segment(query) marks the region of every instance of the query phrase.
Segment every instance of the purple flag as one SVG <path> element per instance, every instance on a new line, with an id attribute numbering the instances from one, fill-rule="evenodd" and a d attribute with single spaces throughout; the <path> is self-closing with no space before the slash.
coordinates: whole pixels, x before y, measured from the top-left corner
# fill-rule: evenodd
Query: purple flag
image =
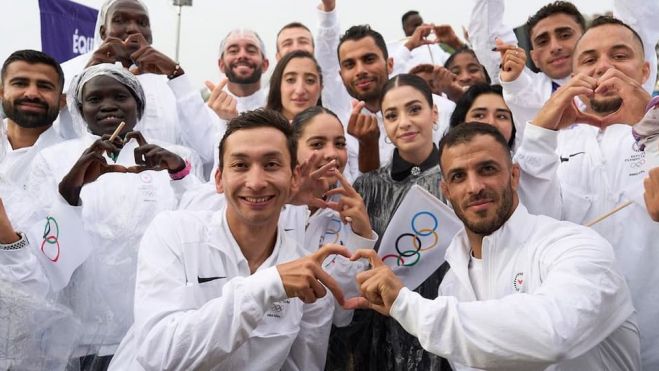
<path id="1" fill-rule="evenodd" d="M 81 54 L 94 50 L 94 31 L 98 10 L 67 0 L 39 0 L 41 24 L 41 33 L 42 51 L 50 55 L 61 63 Z"/>

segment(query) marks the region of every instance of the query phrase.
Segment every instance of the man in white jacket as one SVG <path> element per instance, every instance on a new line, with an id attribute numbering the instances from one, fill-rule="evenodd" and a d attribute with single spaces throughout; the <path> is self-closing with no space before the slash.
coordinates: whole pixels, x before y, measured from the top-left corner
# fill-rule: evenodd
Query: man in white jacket
<path id="1" fill-rule="evenodd" d="M 640 366 L 638 329 L 632 318 L 634 312 L 628 288 L 623 277 L 618 271 L 611 246 L 592 230 L 567 222 L 530 214 L 520 202 L 517 193 L 520 170 L 512 162 L 506 141 L 496 129 L 485 124 L 462 124 L 451 131 L 440 142 L 440 160 L 443 176 L 442 189 L 465 228 L 455 236 L 446 253 L 446 260 L 450 267 L 439 288 L 439 297 L 430 301 L 407 289 L 377 255 L 366 250 L 358 251 L 353 258 L 368 257 L 374 268 L 357 276 L 364 297 L 347 300 L 346 306 L 369 307 L 394 318 L 409 332 L 417 337 L 424 348 L 451 361 L 454 369 L 561 370 L 638 370 Z"/>
<path id="2" fill-rule="evenodd" d="M 329 253 L 349 254 L 344 247 L 327 246 L 310 256 L 301 258 L 306 252 L 290 239 L 278 222 L 282 207 L 296 187 L 295 162 L 295 144 L 289 122 L 275 111 L 257 110 L 244 113 L 231 121 L 220 144 L 220 165 L 215 177 L 218 192 L 225 193 L 226 206 L 214 212 L 175 211 L 161 214 L 153 222 L 143 238 L 139 253 L 135 303 L 135 322 L 110 367 L 117 370 L 170 370 L 201 369 L 234 370 L 319 370 L 323 368 L 333 309 L 332 297 L 326 294 L 326 286 L 342 304 L 343 300 L 339 285 L 320 267 L 323 260 Z"/>
<path id="3" fill-rule="evenodd" d="M 0 120 L 0 177 L 20 188 L 25 189 L 30 166 L 34 157 L 40 150 L 63 141 L 55 131 L 52 125 L 58 114 L 60 106 L 65 105 L 65 97 L 62 93 L 64 81 L 64 75 L 60 66 L 53 58 L 41 52 L 33 50 L 20 50 L 13 53 L 4 61 L 1 74 L 0 98 L 7 120 Z"/>
<path id="4" fill-rule="evenodd" d="M 650 64 L 644 60 L 644 45 L 631 28 L 614 18 L 603 17 L 594 20 L 577 44 L 574 57 L 574 75 L 569 83 L 557 90 L 532 121 L 526 124 L 526 132 L 515 157 L 522 170 L 522 184 L 520 196 L 531 212 L 545 215 L 581 224 L 590 223 L 628 201 L 633 201 L 621 211 L 593 225 L 594 229 L 610 242 L 631 290 L 634 304 L 637 310 L 641 337 L 643 368 L 648 369 L 659 369 L 659 324 L 656 320 L 659 316 L 659 272 L 655 266 L 659 259 L 659 226 L 649 218 L 643 199 L 643 180 L 646 176 L 645 165 L 648 158 L 633 137 L 631 125 L 639 122 L 645 115 L 650 97 L 642 85 L 649 76 Z M 586 106 L 582 112 L 578 106 Z"/>

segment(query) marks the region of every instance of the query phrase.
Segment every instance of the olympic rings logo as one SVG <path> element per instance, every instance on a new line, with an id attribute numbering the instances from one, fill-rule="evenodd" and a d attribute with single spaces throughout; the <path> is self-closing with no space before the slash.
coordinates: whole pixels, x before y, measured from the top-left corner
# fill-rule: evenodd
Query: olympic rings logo
<path id="1" fill-rule="evenodd" d="M 633 168 L 638 168 L 642 167 L 645 163 L 645 158 L 643 158 L 635 162 L 631 163 L 630 162 L 630 167 Z"/>
<path id="2" fill-rule="evenodd" d="M 327 226 L 325 232 L 321 238 L 319 244 L 319 248 L 328 243 L 336 244 L 339 243 L 340 233 L 342 227 L 342 223 L 340 219 L 333 217 L 329 221 Z M 330 241 L 332 238 L 333 235 L 333 241 Z"/>
<path id="3" fill-rule="evenodd" d="M 413 233 L 403 233 L 398 236 L 395 243 L 395 247 L 397 254 L 390 254 L 386 255 L 381 259 L 384 260 L 395 258 L 398 266 L 414 266 L 420 261 L 422 252 L 429 250 L 437 246 L 439 239 L 437 231 L 439 224 L 437 217 L 429 211 L 420 211 L 415 214 L 411 221 L 411 229 Z M 424 227 L 420 228 L 419 225 L 431 225 L 431 227 Z M 414 258 L 407 261 L 406 258 Z"/>
<path id="4" fill-rule="evenodd" d="M 59 227 L 57 222 L 55 218 L 51 217 L 47 217 L 45 227 L 44 225 L 43 240 L 40 247 L 41 252 L 52 262 L 57 262 L 60 256 L 60 247 L 58 238 L 59 236 Z M 49 255 L 46 251 L 46 247 L 54 244 L 56 252 L 54 257 L 51 257 L 52 254 Z M 52 250 L 50 247 L 48 250 Z"/>

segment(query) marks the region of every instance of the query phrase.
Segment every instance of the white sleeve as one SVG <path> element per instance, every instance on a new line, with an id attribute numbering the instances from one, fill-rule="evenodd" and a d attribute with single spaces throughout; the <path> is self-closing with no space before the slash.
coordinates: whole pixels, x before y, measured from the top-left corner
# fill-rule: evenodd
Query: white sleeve
<path id="1" fill-rule="evenodd" d="M 339 74 L 340 68 L 337 52 L 340 36 L 340 27 L 336 11 L 326 12 L 322 10 L 318 10 L 318 18 L 319 22 L 315 45 L 315 56 L 321 68 L 323 78 L 322 101 L 323 107 L 328 108 L 338 115 L 351 110 L 351 98 L 347 91 Z M 346 126 L 347 122 L 342 124 Z"/>
<path id="2" fill-rule="evenodd" d="M 405 43 L 400 43 L 390 56 L 393 60 L 393 68 L 391 76 L 395 76 L 402 73 L 406 73 L 410 70 L 408 69 L 412 56 L 412 52 L 405 45 Z"/>
<path id="3" fill-rule="evenodd" d="M 523 71 L 516 80 L 508 82 L 500 82 L 502 86 L 504 100 L 510 109 L 513 115 L 516 130 L 515 141 L 517 148 L 521 143 L 525 128 L 526 123 L 533 120 L 539 111 L 550 97 L 551 93 L 551 81 L 542 74 L 532 72 L 528 67 L 524 67 Z"/>
<path id="4" fill-rule="evenodd" d="M 640 35 L 644 45 L 645 59 L 650 64 L 650 74 L 648 80 L 642 85 L 651 95 L 654 90 L 657 76 L 657 55 L 655 47 L 659 41 L 659 22 L 657 22 L 657 14 L 659 14 L 659 1 L 627 0 L 614 0 L 614 15 L 631 27 Z"/>
<path id="5" fill-rule="evenodd" d="M 317 370 L 319 371 L 324 369 L 331 327 L 332 312 L 332 306 L 335 301 L 329 289 L 326 295 L 313 303 L 303 305 L 303 315 L 300 324 L 300 329 L 296 338 L 291 347 L 290 352 L 281 370 Z"/>
<path id="6" fill-rule="evenodd" d="M 234 277 L 224 284 L 221 296 L 210 300 L 199 308 L 190 303 L 189 292 L 186 282 L 184 262 L 177 245 L 178 236 L 173 227 L 177 222 L 168 212 L 156 217 L 145 233 L 140 246 L 138 261 L 134 310 L 137 341 L 136 360 L 146 369 L 162 370 L 177 369 L 197 369 L 221 362 L 247 340 L 271 304 L 286 297 L 285 291 L 276 267 L 261 270 L 248 277 Z"/>
<path id="7" fill-rule="evenodd" d="M 416 336 L 424 349 L 453 361 L 470 367 L 492 369 L 543 368 L 550 364 L 580 356 L 601 342 L 627 320 L 634 311 L 623 276 L 615 271 L 615 262 L 611 245 L 592 232 L 563 236 L 541 246 L 540 269 L 544 277 L 541 286 L 533 293 L 512 294 L 499 299 L 482 301 L 458 302 L 455 297 L 441 296 L 433 300 L 426 299 L 406 288 L 401 290 L 391 309 L 391 315 L 410 333 Z"/>
<path id="8" fill-rule="evenodd" d="M 542 128 L 529 122 L 526 125 L 525 134 L 513 160 L 520 166 L 521 170 L 519 193 L 522 202 L 532 214 L 540 214 L 549 216 L 560 220 L 562 215 L 562 207 L 561 186 L 558 176 L 559 156 L 556 152 L 559 132 Z"/>
<path id="9" fill-rule="evenodd" d="M 31 251 L 34 247 L 29 244 L 17 250 L 0 250 L 0 276 L 3 281 L 22 284 L 32 293 L 40 297 L 46 297 L 50 288 L 49 282 L 44 273 L 37 259 Z"/>
<path id="10" fill-rule="evenodd" d="M 470 43 L 479 61 L 486 69 L 492 80 L 493 84 L 499 83 L 499 73 L 500 53 L 492 50 L 495 46 L 495 38 L 500 38 L 503 42 L 511 44 L 517 44 L 517 39 L 512 28 L 502 23 L 505 9 L 504 0 L 473 0 L 473 5 L 468 30 Z"/>
<path id="11" fill-rule="evenodd" d="M 199 91 L 194 88 L 185 74 L 169 81 L 168 84 L 173 93 L 176 98 L 176 102 L 180 129 L 181 142 L 197 152 L 205 164 L 213 163 L 214 159 L 214 150 L 219 144 L 219 140 L 226 129 L 226 123 L 217 116 L 204 102 Z"/>

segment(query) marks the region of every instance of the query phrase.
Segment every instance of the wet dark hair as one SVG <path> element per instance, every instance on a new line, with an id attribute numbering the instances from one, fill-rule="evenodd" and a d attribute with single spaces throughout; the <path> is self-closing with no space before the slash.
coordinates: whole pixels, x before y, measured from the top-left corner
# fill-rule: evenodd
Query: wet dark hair
<path id="1" fill-rule="evenodd" d="M 22 61 L 32 65 L 37 64 L 42 64 L 50 66 L 55 70 L 58 76 L 58 85 L 60 94 L 62 93 L 64 84 L 64 73 L 59 63 L 54 58 L 47 54 L 39 51 L 28 49 L 14 51 L 4 62 L 0 73 L 1 81 L 4 86 L 6 76 L 9 65 L 15 62 Z"/>
<path id="2" fill-rule="evenodd" d="M 455 50 L 453 54 L 451 54 L 444 64 L 444 68 L 450 69 L 453 64 L 456 57 L 460 54 L 466 53 L 472 55 L 473 57 L 480 66 L 485 78 L 487 84 L 491 84 L 491 79 L 485 67 L 481 64 L 476 55 L 474 51 L 470 47 L 464 46 Z"/>
<path id="3" fill-rule="evenodd" d="M 639 34 L 630 26 L 619 19 L 611 16 L 600 16 L 592 20 L 585 32 L 594 28 L 606 25 L 617 25 L 622 26 L 626 28 L 632 32 L 634 36 L 639 42 L 641 46 L 642 51 L 644 52 L 645 48 L 643 41 Z"/>
<path id="4" fill-rule="evenodd" d="M 503 100 L 502 86 L 498 85 L 477 84 L 470 87 L 456 103 L 456 107 L 451 115 L 449 123 L 450 128 L 456 127 L 460 124 L 465 122 L 467 113 L 471 108 L 476 99 L 480 96 L 486 94 L 495 94 L 501 96 Z M 509 148 L 513 149 L 516 132 L 514 121 L 511 115 L 511 122 L 512 126 L 511 137 L 508 143 Z"/>
<path id="5" fill-rule="evenodd" d="M 293 137 L 293 130 L 287 119 L 277 111 L 262 108 L 256 110 L 244 112 L 229 121 L 227 128 L 219 144 L 219 169 L 223 169 L 224 161 L 223 156 L 226 146 L 226 142 L 231 135 L 238 131 L 243 130 L 259 128 L 273 128 L 279 131 L 286 137 L 287 145 L 291 161 L 290 166 L 293 171 L 297 164 L 297 142 Z"/>
<path id="6" fill-rule="evenodd" d="M 388 58 L 388 53 L 386 43 L 384 39 L 381 34 L 371 28 L 370 25 L 356 25 L 351 27 L 341 36 L 337 49 L 337 56 L 340 62 L 340 57 L 339 52 L 341 47 L 343 43 L 350 40 L 355 41 L 361 40 L 366 37 L 372 37 L 376 45 L 382 53 L 385 60 L 389 59 Z"/>
<path id="7" fill-rule="evenodd" d="M 342 125 L 341 121 L 336 114 L 332 111 L 328 109 L 321 106 L 314 106 L 306 109 L 295 116 L 291 123 L 293 130 L 293 136 L 296 142 L 301 138 L 307 125 L 317 116 L 323 114 L 327 114 L 336 118 L 338 122 Z"/>
<path id="8" fill-rule="evenodd" d="M 382 89 L 379 100 L 379 104 L 381 105 L 387 93 L 394 88 L 404 86 L 409 86 L 420 92 L 424 97 L 431 108 L 434 104 L 430 87 L 425 80 L 415 75 L 403 73 L 390 78 L 385 84 Z"/>
<path id="9" fill-rule="evenodd" d="M 528 18 L 526 24 L 526 30 L 528 37 L 531 42 L 531 48 L 533 47 L 533 43 L 531 36 L 534 27 L 542 20 L 556 14 L 565 14 L 572 17 L 576 23 L 580 26 L 583 32 L 586 28 L 586 23 L 584 17 L 576 7 L 576 6 L 569 2 L 565 1 L 556 1 L 546 5 L 541 8 L 533 15 Z"/>
<path id="10" fill-rule="evenodd" d="M 270 86 L 265 108 L 271 109 L 276 111 L 281 112 L 283 108 L 281 93 L 281 87 L 283 79 L 284 70 L 290 61 L 297 58 L 307 58 L 313 61 L 316 67 L 321 88 L 323 84 L 322 74 L 320 66 L 314 56 L 310 52 L 299 50 L 289 52 L 281 58 L 277 64 L 270 79 Z M 317 103 L 320 104 L 320 97 Z"/>
<path id="11" fill-rule="evenodd" d="M 498 129 L 491 125 L 477 122 L 468 122 L 453 127 L 443 136 L 438 145 L 440 164 L 444 150 L 454 146 L 471 142 L 473 138 L 479 135 L 485 135 L 493 137 L 505 150 L 504 152 L 507 154 L 507 160 L 512 163 L 512 155 L 505 139 Z"/>
<path id="12" fill-rule="evenodd" d="M 291 22 L 283 26 L 278 32 L 276 36 L 276 40 L 278 40 L 280 35 L 284 30 L 289 29 L 296 28 L 300 28 L 304 29 L 310 33 L 311 35 L 313 35 L 311 31 L 307 26 L 300 22 L 294 21 L 296 22 Z M 312 47 L 313 45 L 315 48 L 315 42 L 313 36 L 311 38 Z M 279 52 L 279 46 L 277 42 L 276 45 L 276 51 Z"/>

